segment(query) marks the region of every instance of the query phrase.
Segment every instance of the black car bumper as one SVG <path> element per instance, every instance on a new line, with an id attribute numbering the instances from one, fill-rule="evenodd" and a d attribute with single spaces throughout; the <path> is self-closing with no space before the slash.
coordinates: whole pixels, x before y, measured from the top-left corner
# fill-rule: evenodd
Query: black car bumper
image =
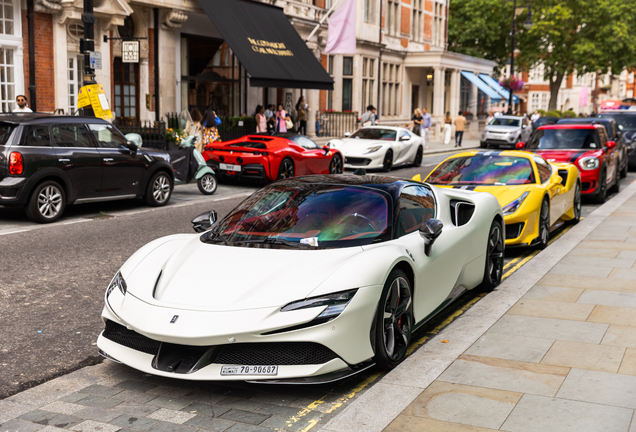
<path id="1" fill-rule="evenodd" d="M 29 193 L 25 188 L 28 179 L 21 177 L 6 177 L 0 180 L 0 205 L 5 206 L 23 206 L 27 202 Z"/>
<path id="2" fill-rule="evenodd" d="M 501 140 L 496 140 L 488 139 L 486 140 L 482 140 L 480 143 L 482 148 L 490 147 L 499 148 L 506 148 L 515 149 L 516 147 L 516 142 L 505 141 Z"/>
<path id="3" fill-rule="evenodd" d="M 241 171 L 235 172 L 231 172 L 220 169 L 218 161 L 208 160 L 206 164 L 215 171 L 217 178 L 224 180 L 238 180 L 238 181 L 251 179 L 252 180 L 269 180 L 264 166 L 260 164 L 249 164 L 241 165 Z"/>

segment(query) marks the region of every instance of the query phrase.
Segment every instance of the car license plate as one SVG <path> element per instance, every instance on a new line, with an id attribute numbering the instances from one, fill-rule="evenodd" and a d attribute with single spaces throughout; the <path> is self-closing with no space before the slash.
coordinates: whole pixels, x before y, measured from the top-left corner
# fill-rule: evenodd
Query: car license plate
<path id="1" fill-rule="evenodd" d="M 244 366 L 236 365 L 238 366 L 231 365 L 233 366 L 222 366 L 221 371 L 221 375 L 277 375 L 278 366 Z"/>
<path id="2" fill-rule="evenodd" d="M 236 165 L 220 163 L 219 166 L 220 169 L 230 171 L 241 171 L 241 167 L 240 165 Z"/>

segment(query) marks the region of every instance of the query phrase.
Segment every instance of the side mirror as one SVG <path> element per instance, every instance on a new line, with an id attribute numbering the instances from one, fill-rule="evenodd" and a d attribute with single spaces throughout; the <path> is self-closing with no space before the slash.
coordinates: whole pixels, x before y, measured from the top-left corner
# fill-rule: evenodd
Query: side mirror
<path id="1" fill-rule="evenodd" d="M 432 246 L 437 238 L 442 234 L 443 223 L 439 220 L 435 219 L 428 219 L 427 221 L 423 222 L 419 229 L 420 236 L 424 239 L 425 247 L 425 255 L 430 256 Z"/>
<path id="2" fill-rule="evenodd" d="M 516 149 L 518 150 L 522 150 L 525 148 L 526 144 L 523 142 L 518 142 L 516 145 Z"/>
<path id="3" fill-rule="evenodd" d="M 616 146 L 616 142 L 614 141 L 608 141 L 606 144 L 607 148 L 610 149 L 615 148 Z"/>
<path id="4" fill-rule="evenodd" d="M 327 156 L 331 150 L 329 146 L 326 145 L 321 148 L 325 151 L 325 156 Z"/>
<path id="5" fill-rule="evenodd" d="M 196 232 L 203 232 L 209 230 L 216 222 L 218 217 L 216 211 L 212 210 L 210 212 L 202 214 L 196 217 L 192 220 L 193 228 Z"/>
<path id="6" fill-rule="evenodd" d="M 404 135 L 400 137 L 400 141 L 409 141 L 410 139 L 410 137 L 405 135 Z"/>
<path id="7" fill-rule="evenodd" d="M 563 184 L 563 178 L 560 176 L 558 175 L 554 177 L 555 184 Z"/>
<path id="8" fill-rule="evenodd" d="M 344 136 L 348 138 L 349 137 L 351 136 L 351 133 L 349 132 L 345 132 Z"/>
<path id="9" fill-rule="evenodd" d="M 133 154 L 136 154 L 139 148 L 135 143 L 131 141 L 127 141 L 125 145 L 126 148 L 130 150 Z"/>
<path id="10" fill-rule="evenodd" d="M 524 124 L 523 126 L 522 124 L 522 129 L 526 129 L 527 127 L 528 126 Z"/>

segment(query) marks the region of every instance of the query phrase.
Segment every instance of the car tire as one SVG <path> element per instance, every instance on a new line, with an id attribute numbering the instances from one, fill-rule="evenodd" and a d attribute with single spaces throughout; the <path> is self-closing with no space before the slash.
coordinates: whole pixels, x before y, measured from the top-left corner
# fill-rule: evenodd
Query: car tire
<path id="1" fill-rule="evenodd" d="M 487 148 L 487 144 L 483 142 L 480 141 L 480 148 Z"/>
<path id="2" fill-rule="evenodd" d="M 146 193 L 144 197 L 146 204 L 152 207 L 158 207 L 166 205 L 169 201 L 173 190 L 173 185 L 170 177 L 165 171 L 159 171 L 152 176 L 146 187 Z"/>
<path id="3" fill-rule="evenodd" d="M 614 178 L 614 183 L 612 187 L 609 190 L 610 193 L 619 193 L 620 191 L 620 184 L 621 172 L 620 174 L 619 169 L 617 166 Z"/>
<path id="4" fill-rule="evenodd" d="M 58 182 L 51 180 L 40 183 L 35 187 L 25 208 L 26 213 L 28 218 L 33 221 L 39 223 L 52 223 L 59 219 L 65 210 L 66 203 L 66 199 L 64 190 Z"/>
<path id="5" fill-rule="evenodd" d="M 492 292 L 501 282 L 503 274 L 505 245 L 505 232 L 500 221 L 494 220 L 491 225 L 488 237 L 486 259 L 486 263 L 484 271 L 484 277 L 479 289 L 484 292 Z"/>
<path id="6" fill-rule="evenodd" d="M 550 208 L 548 199 L 547 197 L 543 200 L 539 215 L 539 233 L 537 247 L 540 249 L 544 249 L 548 246 L 550 235 Z"/>
<path id="7" fill-rule="evenodd" d="M 626 178 L 628 174 L 629 168 L 629 164 L 626 160 L 623 168 L 620 173 L 620 178 Z M 624 158 L 627 159 L 627 157 Z"/>
<path id="8" fill-rule="evenodd" d="M 410 342 L 413 325 L 413 305 L 412 296 L 413 292 L 410 281 L 404 272 L 399 269 L 394 269 L 389 275 L 383 289 L 376 312 L 375 323 L 375 355 L 374 360 L 378 368 L 385 370 L 392 370 L 404 360 L 408 346 Z"/>
<path id="9" fill-rule="evenodd" d="M 424 150 L 422 146 L 419 146 L 417 151 L 415 157 L 413 164 L 413 167 L 420 167 L 422 163 L 423 157 L 423 152 Z"/>
<path id="10" fill-rule="evenodd" d="M 392 150 L 387 150 L 383 161 L 383 165 L 382 169 L 384 172 L 388 172 L 391 170 L 393 163 L 393 154 Z"/>
<path id="11" fill-rule="evenodd" d="M 572 224 L 576 224 L 580 221 L 581 215 L 581 187 L 579 182 L 577 180 L 576 186 L 575 193 L 573 201 L 573 208 L 574 218 L 570 221 Z"/>
<path id="12" fill-rule="evenodd" d="M 277 179 L 278 180 L 293 178 L 295 174 L 294 166 L 293 161 L 289 158 L 285 158 L 281 163 L 279 169 Z"/>
<path id="13" fill-rule="evenodd" d="M 329 167 L 329 174 L 342 174 L 343 172 L 343 163 L 342 158 L 339 154 L 335 154 L 331 160 Z"/>
<path id="14" fill-rule="evenodd" d="M 607 198 L 607 186 L 606 181 L 607 183 L 605 170 L 604 169 L 601 171 L 600 178 L 600 182 L 599 189 L 595 196 L 594 201 L 599 204 L 604 204 Z"/>
<path id="15" fill-rule="evenodd" d="M 218 185 L 217 181 L 216 176 L 210 173 L 205 173 L 202 177 L 198 179 L 197 184 L 198 188 L 202 194 L 207 195 L 211 195 L 215 193 L 217 189 Z"/>

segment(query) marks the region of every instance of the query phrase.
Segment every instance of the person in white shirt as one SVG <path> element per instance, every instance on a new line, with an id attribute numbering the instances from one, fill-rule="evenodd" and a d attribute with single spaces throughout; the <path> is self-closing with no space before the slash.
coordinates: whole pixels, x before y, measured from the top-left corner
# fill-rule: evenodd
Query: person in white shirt
<path id="1" fill-rule="evenodd" d="M 535 111 L 531 117 L 531 120 L 533 123 L 537 121 L 541 116 L 541 114 L 537 111 L 535 109 Z"/>
<path id="2" fill-rule="evenodd" d="M 495 111 L 494 116 L 494 118 L 497 118 L 502 116 L 503 115 L 502 112 L 498 111 Z"/>
<path id="3" fill-rule="evenodd" d="M 22 95 L 18 95 L 16 98 L 16 102 L 18 107 L 13 110 L 13 113 L 32 113 L 33 111 L 29 108 L 27 106 L 27 100 L 26 96 Z"/>

